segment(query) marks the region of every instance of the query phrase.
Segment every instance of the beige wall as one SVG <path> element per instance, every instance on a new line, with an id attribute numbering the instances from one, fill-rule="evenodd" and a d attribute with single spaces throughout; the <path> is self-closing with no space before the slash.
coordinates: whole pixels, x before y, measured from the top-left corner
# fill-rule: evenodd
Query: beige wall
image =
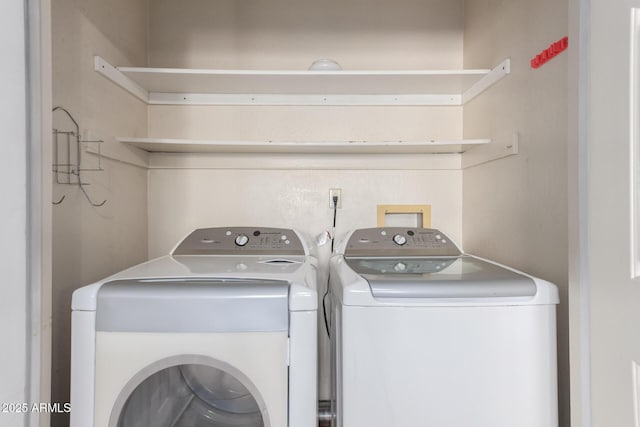
<path id="1" fill-rule="evenodd" d="M 529 60 L 551 43 L 567 35 L 568 29 L 567 1 L 545 0 L 533 2 L 525 0 L 474 0 L 466 2 L 464 63 L 466 68 L 476 67 L 488 61 L 495 62 L 505 57 L 512 57 L 512 74 L 489 91 L 464 107 L 464 134 L 466 139 L 481 136 L 494 137 L 503 133 L 517 132 L 520 136 L 519 155 L 464 170 L 463 179 L 463 232 L 466 250 L 513 266 L 556 283 L 560 287 L 561 301 L 558 324 L 561 426 L 569 426 L 568 306 L 567 301 L 568 227 L 567 178 L 567 107 L 568 67 L 566 51 L 536 71 L 530 68 Z"/>
<path id="2" fill-rule="evenodd" d="M 422 68 L 453 69 L 462 67 L 462 0 L 412 0 L 359 2 L 331 0 L 319 3 L 311 0 L 256 0 L 249 3 L 227 0 L 212 2 L 208 0 L 152 0 L 149 62 L 151 66 L 210 68 L 305 69 L 317 58 L 333 58 L 346 69 L 418 69 Z M 308 140 L 399 140 L 454 139 L 462 137 L 462 109 L 457 107 L 216 107 L 150 106 L 149 111 L 149 136 L 206 139 Z"/>
<path id="3" fill-rule="evenodd" d="M 149 244 L 151 257 L 166 255 L 179 240 L 196 227 L 237 225 L 270 225 L 296 228 L 311 236 L 316 236 L 332 226 L 332 211 L 329 207 L 329 188 L 342 188 L 343 204 L 337 215 L 337 234 L 341 235 L 354 228 L 376 226 L 376 204 L 433 204 L 432 222 L 450 233 L 452 238 L 461 239 L 461 172 L 457 170 L 323 170 L 260 169 L 257 165 L 254 169 L 152 169 L 149 173 Z"/>
<path id="4" fill-rule="evenodd" d="M 338 106 L 329 107 L 319 106 L 292 107 L 280 106 L 216 107 L 206 106 L 149 106 L 149 136 L 161 138 L 180 138 L 236 140 L 311 141 L 381 141 L 447 139 L 462 139 L 462 107 L 386 107 L 372 106 L 368 107 Z"/>
<path id="5" fill-rule="evenodd" d="M 151 257 L 164 254 L 193 227 L 251 224 L 292 226 L 314 236 L 331 226 L 331 212 L 328 206 L 328 189 L 342 187 L 344 204 L 338 215 L 338 234 L 357 227 L 375 226 L 376 203 L 433 203 L 433 223 L 461 240 L 461 176 L 459 156 L 445 156 L 439 160 L 431 156 L 324 156 L 302 155 L 276 156 L 174 156 L 152 155 L 149 176 L 149 249 Z M 251 2 L 194 0 L 179 1 L 152 0 L 149 65 L 161 67 L 305 69 L 317 58 L 333 58 L 346 69 L 461 68 L 462 59 L 463 0 L 435 0 L 363 1 L 257 0 Z M 154 137 L 304 141 L 343 140 L 403 140 L 454 139 L 462 137 L 462 107 L 265 107 L 149 106 L 149 135 Z M 321 330 L 321 398 L 327 398 L 326 341 Z M 322 264 L 327 264 L 327 246 L 320 251 Z"/>
<path id="6" fill-rule="evenodd" d="M 309 0 L 253 0 L 249 2 L 233 0 L 152 0 L 151 21 L 152 33 L 149 56 L 151 66 L 165 67 L 289 69 L 306 69 L 313 60 L 327 57 L 338 61 L 346 69 L 371 68 L 389 69 L 398 68 L 446 68 L 461 65 L 462 20 L 463 4 L 462 0 L 399 0 L 391 2 L 385 0 L 357 1 L 328 0 L 320 2 Z"/>
<path id="7" fill-rule="evenodd" d="M 463 2 L 443 0 L 386 2 L 330 1 L 255 0 L 248 4 L 229 0 L 215 1 L 190 0 L 184 1 L 152 0 L 149 59 L 151 66 L 214 68 L 306 69 L 314 59 L 328 57 L 339 61 L 345 69 L 432 68 L 459 68 L 462 64 Z M 347 164 L 341 163 L 333 168 L 324 157 L 322 169 L 338 169 L 345 172 L 315 171 L 314 156 L 296 155 L 275 159 L 271 156 L 259 155 L 233 159 L 225 165 L 206 161 L 195 166 L 180 156 L 151 155 L 151 159 L 163 159 L 154 166 L 166 169 L 181 166 L 170 174 L 185 187 L 180 199 L 191 210 L 208 212 L 219 203 L 192 190 L 205 177 L 187 169 L 193 167 L 215 170 L 215 182 L 230 183 L 239 176 L 233 168 L 253 168 L 252 178 L 234 186 L 234 192 L 224 193 L 229 205 L 252 209 L 245 194 L 263 194 L 261 188 L 270 188 L 272 199 L 261 196 L 261 207 L 273 221 L 285 219 L 301 223 L 303 230 L 312 233 L 326 228 L 325 209 L 329 189 L 320 185 L 319 176 L 343 176 L 346 180 L 344 215 L 363 218 L 376 213 L 370 209 L 377 203 L 428 202 L 434 187 L 419 174 L 405 173 L 401 161 L 395 161 L 392 166 L 384 165 L 391 156 L 352 158 Z M 149 136 L 169 138 L 310 141 L 337 140 L 402 140 L 453 139 L 462 137 L 462 107 L 301 107 L 149 106 Z M 158 205 L 170 205 L 176 193 L 160 186 L 157 181 L 167 175 L 153 170 L 150 174 L 150 254 L 163 254 L 180 234 L 170 230 L 169 212 L 178 212 L 183 208 L 157 209 Z M 295 181 L 284 181 L 264 169 L 265 162 L 271 165 L 268 169 L 297 170 L 307 178 L 309 201 L 296 194 L 302 185 Z M 353 168 L 366 177 L 369 170 L 373 181 L 380 168 L 394 180 L 385 179 L 378 194 L 367 179 L 346 178 Z M 451 162 L 450 156 L 444 161 L 431 159 L 417 169 L 459 169 L 459 160 Z M 445 205 L 433 208 L 452 213 L 458 205 L 459 187 L 444 187 L 451 194 Z M 430 180 L 447 182 L 460 171 L 432 172 Z M 446 222 L 455 236 L 460 237 L 457 213 Z M 375 195 L 365 203 L 350 202 L 347 195 Z M 284 200 L 291 195 L 293 203 L 286 212 L 274 200 Z M 319 200 L 323 209 L 309 217 L 305 212 L 314 211 Z M 247 212 L 247 218 L 260 218 L 260 212 Z M 342 187 L 341 178 L 332 178 L 333 186 Z M 405 169 L 416 169 L 410 160 Z M 186 227 L 192 225 L 179 220 Z"/>
<path id="8" fill-rule="evenodd" d="M 85 190 L 97 201 L 108 200 L 103 207 L 91 207 L 78 187 L 54 184 L 53 193 L 54 201 L 66 194 L 65 202 L 53 208 L 53 346 L 52 402 L 69 402 L 69 379 L 70 313 L 71 295 L 74 289 L 147 258 L 147 212 L 146 207 L 147 173 L 145 169 L 106 159 L 102 162 L 105 172 L 87 172 L 84 179 L 91 184 Z M 98 0 L 60 0 L 53 2 L 53 67 L 54 105 L 65 107 L 74 115 L 85 135 L 105 140 L 104 150 L 107 154 L 131 161 L 143 161 L 145 156 L 120 147 L 113 139 L 115 135 L 135 135 L 142 136 L 146 134 L 146 106 L 93 71 L 93 55 L 98 54 L 118 64 L 144 65 L 146 61 L 146 41 L 148 12 L 146 0 L 119 0 L 106 2 Z M 65 118 L 56 111 L 54 115 L 54 127 L 66 130 L 69 126 Z M 52 415 L 52 426 L 68 426 L 68 415 Z M 86 155 L 87 166 L 95 166 L 95 156 Z"/>
<path id="9" fill-rule="evenodd" d="M 465 250 L 509 264 L 558 283 L 566 305 L 567 224 L 566 201 L 566 98 L 566 60 L 562 55 L 536 72 L 528 69 L 528 59 L 566 33 L 566 4 L 555 1 L 439 0 L 360 1 L 256 0 L 249 3 L 235 0 L 116 0 L 60 0 L 54 4 L 54 103 L 70 108 L 93 137 L 106 139 L 105 152 L 112 157 L 137 164 L 151 163 L 149 171 L 118 161 L 104 161 L 105 172 L 88 176 L 93 185 L 86 189 L 97 199 L 108 198 L 104 208 L 91 208 L 76 188 L 54 185 L 54 198 L 67 193 L 65 204 L 54 208 L 54 338 L 54 400 L 65 401 L 68 384 L 68 304 L 72 289 L 139 261 L 149 256 L 165 255 L 175 242 L 195 227 L 235 224 L 292 225 L 313 236 L 329 227 L 328 188 L 343 188 L 343 208 L 338 214 L 338 232 L 374 225 L 376 203 L 432 203 L 434 224 L 465 244 Z M 513 74 L 464 108 L 457 107 L 222 107 L 146 106 L 92 71 L 93 54 L 99 54 L 114 64 L 168 67 L 221 68 L 306 69 L 315 58 L 332 57 L 346 69 L 461 68 L 488 68 L 511 56 Z M 460 171 L 460 156 L 160 155 L 146 155 L 113 142 L 113 136 L 147 136 L 202 139 L 361 140 L 498 137 L 517 131 L 520 135 L 520 155 Z M 562 305 L 560 313 L 560 358 L 563 421 L 568 419 L 566 306 Z M 328 254 L 326 247 L 320 251 L 324 263 Z M 321 398 L 326 398 L 326 384 L 322 384 Z"/>

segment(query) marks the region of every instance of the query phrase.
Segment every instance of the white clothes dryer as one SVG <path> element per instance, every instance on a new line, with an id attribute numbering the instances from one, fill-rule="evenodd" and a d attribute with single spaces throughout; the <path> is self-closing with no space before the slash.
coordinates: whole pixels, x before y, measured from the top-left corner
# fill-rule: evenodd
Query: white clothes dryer
<path id="1" fill-rule="evenodd" d="M 306 241 L 295 230 L 257 227 L 200 228 L 185 238 L 170 255 L 146 262 L 74 292 L 72 306 L 71 427 L 188 427 L 211 426 L 279 427 L 283 426 L 310 427 L 317 425 L 317 300 L 316 279 L 317 261 Z"/>
<path id="2" fill-rule="evenodd" d="M 409 228 L 373 228 L 353 231 L 339 247 L 330 262 L 332 381 L 332 398 L 337 415 L 334 424 L 340 427 L 438 426 L 443 427 L 557 427 L 556 322 L 555 312 L 559 294 L 555 285 L 504 266 L 463 253 L 445 234 L 435 229 Z"/>

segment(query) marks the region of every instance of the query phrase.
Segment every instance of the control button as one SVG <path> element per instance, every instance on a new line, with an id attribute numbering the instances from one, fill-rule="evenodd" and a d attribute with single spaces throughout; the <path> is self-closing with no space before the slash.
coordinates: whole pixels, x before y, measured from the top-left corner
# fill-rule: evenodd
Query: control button
<path id="1" fill-rule="evenodd" d="M 394 270 L 397 272 L 402 272 L 406 271 L 407 267 L 407 265 L 406 264 L 402 262 L 399 262 L 394 265 Z"/>
<path id="2" fill-rule="evenodd" d="M 440 241 L 442 242 L 441 243 L 445 244 L 448 242 L 444 239 Z"/>
<path id="3" fill-rule="evenodd" d="M 282 241 L 287 240 L 287 236 L 286 235 L 282 235 L 281 238 Z"/>
<path id="4" fill-rule="evenodd" d="M 239 234 L 235 239 L 235 244 L 238 246 L 242 247 L 246 245 L 249 241 L 249 237 L 244 234 Z"/>
<path id="5" fill-rule="evenodd" d="M 381 233 L 381 235 L 386 236 L 386 234 L 387 234 L 385 230 L 382 230 Z"/>
<path id="6" fill-rule="evenodd" d="M 442 236 L 438 234 L 438 235 L 435 236 L 437 240 L 439 240 L 443 237 Z"/>
<path id="7" fill-rule="evenodd" d="M 225 235 L 228 236 L 229 236 L 233 233 L 230 231 L 226 231 Z"/>
<path id="8" fill-rule="evenodd" d="M 214 243 L 214 240 L 209 238 L 203 238 L 201 241 L 201 243 L 208 244 Z"/>
<path id="9" fill-rule="evenodd" d="M 238 263 L 237 265 L 236 263 L 236 270 L 241 271 L 245 271 L 249 268 L 246 264 L 242 263 Z"/>
<path id="10" fill-rule="evenodd" d="M 288 244 L 286 245 L 290 244 L 290 241 L 289 240 L 285 240 L 285 244 Z"/>
<path id="11" fill-rule="evenodd" d="M 408 230 L 407 233 L 409 236 L 413 236 L 414 234 L 415 233 L 411 230 Z"/>
<path id="12" fill-rule="evenodd" d="M 255 230 L 253 233 L 253 235 L 257 237 L 260 236 L 261 232 L 259 230 Z"/>
<path id="13" fill-rule="evenodd" d="M 407 243 L 407 239 L 404 235 L 400 234 L 397 234 L 393 236 L 393 242 L 398 245 L 402 246 L 406 244 Z"/>

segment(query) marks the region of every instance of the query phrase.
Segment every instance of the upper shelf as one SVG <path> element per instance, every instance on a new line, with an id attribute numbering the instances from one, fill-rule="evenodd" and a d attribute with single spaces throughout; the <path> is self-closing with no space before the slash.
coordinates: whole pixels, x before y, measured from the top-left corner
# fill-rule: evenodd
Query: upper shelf
<path id="1" fill-rule="evenodd" d="M 196 105 L 420 105 L 463 105 L 510 73 L 510 60 L 506 59 L 494 69 L 450 70 L 344 70 L 340 71 L 280 70 L 229 70 L 117 67 L 113 66 L 97 55 L 94 62 L 95 70 L 149 104 Z"/>
<path id="2" fill-rule="evenodd" d="M 427 154 L 460 153 L 476 146 L 488 144 L 491 140 L 485 139 L 408 141 L 254 141 L 198 140 L 159 138 L 144 138 L 118 137 L 118 141 L 150 152 L 171 153 L 309 153 L 323 154 L 337 153 L 344 154 L 352 153 L 363 154 L 400 154 L 404 153 L 419 154 Z"/>

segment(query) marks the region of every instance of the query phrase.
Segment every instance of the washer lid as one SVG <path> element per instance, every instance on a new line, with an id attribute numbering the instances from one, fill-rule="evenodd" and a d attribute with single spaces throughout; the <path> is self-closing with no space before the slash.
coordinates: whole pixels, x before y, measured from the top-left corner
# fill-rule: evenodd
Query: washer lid
<path id="1" fill-rule="evenodd" d="M 289 283 L 285 281 L 271 280 L 254 280 L 213 278 L 209 279 L 146 279 L 118 280 L 106 283 L 98 290 L 96 317 L 96 330 L 103 331 L 149 332 L 250 332 L 287 331 L 289 314 L 288 303 Z"/>
<path id="2" fill-rule="evenodd" d="M 368 281 L 372 294 L 376 298 L 485 298 L 508 297 L 530 297 L 536 295 L 537 287 L 533 279 L 502 267 L 467 255 L 458 257 L 396 257 L 384 258 L 344 257 L 349 266 Z"/>

